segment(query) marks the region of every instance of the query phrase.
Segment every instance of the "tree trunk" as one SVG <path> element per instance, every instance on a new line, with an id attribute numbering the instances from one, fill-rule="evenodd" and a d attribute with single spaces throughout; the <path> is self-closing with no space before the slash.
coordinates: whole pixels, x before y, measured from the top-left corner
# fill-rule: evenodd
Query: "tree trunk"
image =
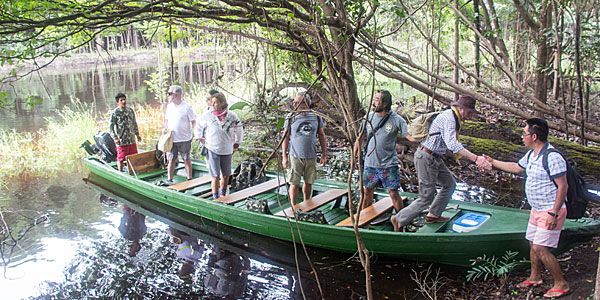
<path id="1" fill-rule="evenodd" d="M 576 13 L 575 20 L 576 18 L 575 31 L 575 61 L 577 76 L 577 80 L 579 101 L 579 106 L 581 114 L 581 145 L 587 145 L 585 134 L 585 127 L 584 106 L 582 80 L 581 68 L 580 57 L 580 45 L 581 25 L 580 21 L 581 15 L 580 8 L 577 4 L 577 1 L 575 1 L 575 7 Z"/>
<path id="2" fill-rule="evenodd" d="M 594 300 L 600 300 L 600 253 L 599 251 L 599 256 L 597 270 L 595 287 L 594 296 Z"/>
<path id="3" fill-rule="evenodd" d="M 487 18 L 489 22 L 490 31 L 497 32 L 499 36 L 493 35 L 490 36 L 490 43 L 496 48 L 497 46 L 498 53 L 502 59 L 502 63 L 503 63 L 507 66 L 514 72 L 514 63 L 511 63 L 510 56 L 507 48 L 504 42 L 503 36 L 501 35 L 504 31 L 500 26 L 498 21 L 498 17 L 496 12 L 493 0 L 487 0 L 488 5 L 489 15 Z M 486 13 L 486 8 L 483 1 L 481 6 L 483 9 L 485 15 Z"/>
<path id="4" fill-rule="evenodd" d="M 480 84 L 480 82 L 478 78 L 480 77 L 480 42 L 479 35 L 475 34 L 475 59 L 474 63 L 475 67 L 475 72 L 477 76 L 476 82 L 475 84 L 476 88 L 479 88 Z M 477 31 L 481 31 L 480 19 L 479 14 L 479 0 L 474 0 L 473 4 L 474 8 L 475 19 L 475 23 Z"/>
<path id="5" fill-rule="evenodd" d="M 534 97 L 543 103 L 547 103 L 547 80 L 546 69 L 548 66 L 550 55 L 550 48 L 548 44 L 548 40 L 544 33 L 548 29 L 551 27 L 552 15 L 552 11 L 550 6 L 546 0 L 542 4 L 542 8 L 540 12 L 540 28 L 536 31 L 537 45 L 535 79 L 535 86 Z M 543 117 L 543 113 L 539 113 L 540 116 Z"/>
<path id="6" fill-rule="evenodd" d="M 459 21 L 460 19 L 458 15 L 455 16 L 454 31 L 455 29 L 454 38 L 454 59 L 456 63 L 454 66 L 454 83 L 458 85 L 459 83 L 460 85 L 459 76 L 459 69 L 457 65 L 459 62 Z M 454 101 L 458 101 L 459 95 L 460 94 L 456 93 L 454 95 Z M 455 8 L 458 9 L 459 5 L 458 0 L 455 0 Z"/>
<path id="7" fill-rule="evenodd" d="M 564 12 L 561 4 L 560 11 L 557 6 L 557 1 L 553 0 L 553 6 L 555 18 L 555 35 L 556 47 L 554 61 L 554 72 L 553 95 L 554 99 L 557 101 L 560 93 L 560 79 L 562 75 L 561 65 L 562 53 L 562 42 L 564 23 Z"/>

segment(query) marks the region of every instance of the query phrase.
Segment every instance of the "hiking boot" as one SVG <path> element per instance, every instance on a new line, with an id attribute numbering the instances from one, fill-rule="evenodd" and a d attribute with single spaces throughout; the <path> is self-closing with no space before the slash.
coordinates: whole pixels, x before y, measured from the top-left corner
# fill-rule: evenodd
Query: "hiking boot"
<path id="1" fill-rule="evenodd" d="M 427 224 L 434 223 L 441 223 L 449 221 L 450 219 L 449 217 L 437 216 L 433 216 L 427 215 L 425 218 L 425 220 Z"/>

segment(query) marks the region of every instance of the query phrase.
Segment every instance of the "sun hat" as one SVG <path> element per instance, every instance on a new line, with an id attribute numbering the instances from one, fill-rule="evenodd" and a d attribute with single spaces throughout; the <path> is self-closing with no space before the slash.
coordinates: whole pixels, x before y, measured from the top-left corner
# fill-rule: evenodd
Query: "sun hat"
<path id="1" fill-rule="evenodd" d="M 476 99 L 469 95 L 460 95 L 458 101 L 453 102 L 452 101 L 451 106 L 461 107 L 461 108 L 469 110 L 474 113 L 480 113 L 475 109 Z"/>

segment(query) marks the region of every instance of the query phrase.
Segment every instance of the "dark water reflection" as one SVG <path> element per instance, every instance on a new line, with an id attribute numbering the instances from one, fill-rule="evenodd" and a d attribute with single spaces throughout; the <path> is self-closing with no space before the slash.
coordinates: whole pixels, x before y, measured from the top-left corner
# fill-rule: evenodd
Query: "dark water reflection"
<path id="1" fill-rule="evenodd" d="M 296 265 L 294 244 L 262 237 L 206 221 L 201 224 L 187 224 L 182 221 L 184 216 L 171 215 L 167 218 L 146 210 L 125 198 L 118 198 L 118 202 L 101 196 L 100 192 L 84 184 L 79 174 L 64 174 L 54 179 L 35 179 L 12 185 L 0 195 L 3 202 L 3 215 L 16 237 L 39 216 L 48 216 L 32 227 L 19 242 L 17 248 L 2 244 L 2 253 L 6 261 L 0 281 L 3 299 L 75 299 L 94 298 L 117 299 L 303 299 L 302 291 L 307 299 L 321 299 L 315 275 L 304 257 L 302 249 L 298 247 L 298 270 Z M 317 271 L 325 298 L 354 299 L 364 298 L 364 274 L 357 258 L 351 255 L 310 248 L 309 253 Z M 376 299 L 420 298 L 410 277 L 412 269 L 419 270 L 429 265 L 386 260 L 373 256 L 372 277 Z M 131 251 L 135 240 L 139 240 L 140 251 Z M 454 268 L 446 272 L 457 272 Z"/>
<path id="2" fill-rule="evenodd" d="M 98 113 L 105 112 L 115 107 L 114 96 L 119 92 L 123 92 L 128 95 L 128 104 L 134 106 L 138 104 L 158 104 L 158 100 L 149 88 L 149 82 L 152 74 L 158 71 L 158 67 L 155 61 L 150 60 L 143 64 L 99 64 L 94 67 L 87 64 L 85 68 L 67 67 L 43 70 L 11 83 L 0 87 L 2 91 L 8 92 L 8 105 L 0 109 L 0 128 L 9 129 L 14 129 L 19 132 L 26 131 L 34 132 L 46 125 L 46 118 L 53 116 L 61 109 L 72 105 L 72 101 L 76 99 L 87 104 Z M 195 83 L 204 85 L 217 77 L 220 69 L 225 69 L 220 64 L 213 61 L 209 63 L 197 63 L 188 61 L 178 63 L 175 69 L 177 81 L 181 83 Z M 161 68 L 165 71 L 166 67 Z"/>

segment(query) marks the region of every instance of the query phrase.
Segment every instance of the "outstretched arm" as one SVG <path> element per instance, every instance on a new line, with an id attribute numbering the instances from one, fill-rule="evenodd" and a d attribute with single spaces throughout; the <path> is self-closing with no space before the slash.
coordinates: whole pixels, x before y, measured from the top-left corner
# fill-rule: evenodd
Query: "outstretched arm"
<path id="1" fill-rule="evenodd" d="M 515 162 L 507 162 L 494 159 L 484 154 L 483 156 L 488 162 L 492 164 L 492 166 L 504 171 L 516 174 L 522 173 L 525 170 Z"/>
<path id="2" fill-rule="evenodd" d="M 492 168 L 491 162 L 487 161 L 483 156 L 479 156 L 471 152 L 465 148 L 464 148 L 457 153 L 460 154 L 460 155 L 469 159 L 475 163 L 480 168 L 488 170 L 491 170 Z"/>

